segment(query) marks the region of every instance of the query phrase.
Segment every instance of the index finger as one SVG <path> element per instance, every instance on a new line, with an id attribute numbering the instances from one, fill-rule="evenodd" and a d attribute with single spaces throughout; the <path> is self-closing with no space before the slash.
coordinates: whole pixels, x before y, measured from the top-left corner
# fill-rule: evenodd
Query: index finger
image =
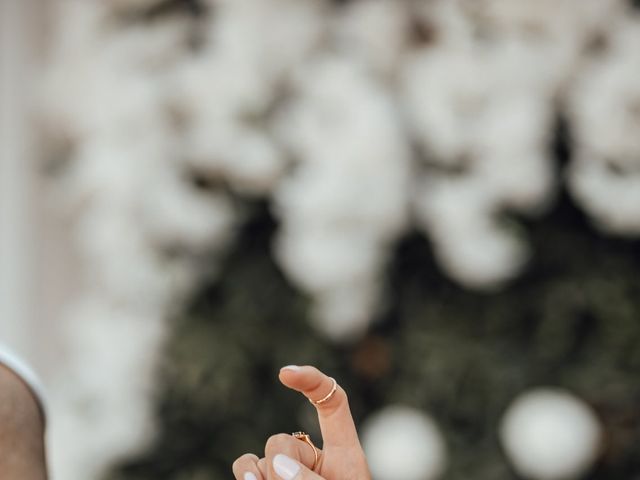
<path id="1" fill-rule="evenodd" d="M 346 393 L 338 384 L 335 391 L 326 401 L 319 404 L 314 403 L 327 397 L 334 387 L 334 380 L 312 366 L 299 366 L 291 365 L 281 368 L 279 378 L 284 385 L 305 395 L 316 407 L 324 444 L 324 448 L 333 446 L 340 447 L 360 447 L 356 428 L 350 410 Z"/>

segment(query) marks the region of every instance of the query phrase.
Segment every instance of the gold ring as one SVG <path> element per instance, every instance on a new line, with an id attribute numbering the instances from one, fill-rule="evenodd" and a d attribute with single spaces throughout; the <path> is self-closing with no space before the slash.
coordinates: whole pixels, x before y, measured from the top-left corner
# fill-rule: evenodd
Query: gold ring
<path id="1" fill-rule="evenodd" d="M 314 461 L 310 469 L 311 469 L 313 472 L 318 463 L 319 458 L 319 454 L 318 450 L 311 440 L 310 436 L 306 433 L 302 431 L 294 432 L 291 435 L 295 438 L 304 442 L 310 446 L 313 450 L 314 454 Z"/>
<path id="2" fill-rule="evenodd" d="M 337 383 L 335 379 L 330 377 L 330 378 L 333 383 L 332 389 L 331 390 L 326 396 L 321 399 L 314 401 L 310 399 L 309 400 L 314 406 L 318 406 L 330 400 L 336 392 L 337 390 Z"/>

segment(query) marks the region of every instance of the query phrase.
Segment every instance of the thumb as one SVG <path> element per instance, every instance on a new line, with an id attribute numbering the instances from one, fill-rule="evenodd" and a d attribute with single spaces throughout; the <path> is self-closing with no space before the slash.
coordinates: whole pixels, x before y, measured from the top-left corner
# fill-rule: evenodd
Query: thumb
<path id="1" fill-rule="evenodd" d="M 279 478 L 283 480 L 323 480 L 325 479 L 299 462 L 284 454 L 277 454 L 273 459 L 273 468 Z"/>

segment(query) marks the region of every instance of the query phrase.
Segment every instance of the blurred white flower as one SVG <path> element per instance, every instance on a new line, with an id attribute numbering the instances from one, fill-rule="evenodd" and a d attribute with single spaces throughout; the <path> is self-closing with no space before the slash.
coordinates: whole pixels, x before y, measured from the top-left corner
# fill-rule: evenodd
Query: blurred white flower
<path id="1" fill-rule="evenodd" d="M 593 34 L 609 27 L 609 22 L 624 10 L 625 0 L 539 0 L 535 2 L 524 0 L 482 0 L 471 2 L 456 0 L 464 14 L 475 27 L 474 31 L 477 35 L 484 36 L 489 43 L 501 43 L 506 39 L 524 46 L 536 60 L 536 64 L 545 66 L 537 70 L 537 75 L 547 76 L 549 81 L 560 81 L 562 77 L 572 73 L 580 53 Z M 527 62 L 522 62 L 523 67 L 527 67 Z"/>
<path id="2" fill-rule="evenodd" d="M 538 2 L 487 0 L 478 2 L 430 2 L 419 9 L 419 19 L 433 30 L 434 40 L 407 55 L 401 73 L 400 94 L 414 140 L 422 150 L 427 167 L 416 198 L 419 222 L 434 242 L 437 256 L 448 273 L 461 283 L 474 288 L 494 287 L 517 275 L 527 257 L 526 244 L 502 225 L 498 216 L 510 210 L 535 215 L 548 204 L 555 181 L 550 155 L 551 134 L 554 123 L 554 97 L 561 93 L 588 40 L 606 25 L 606 20 L 620 12 L 620 2 L 613 0 L 605 2 L 545 1 Z"/>
<path id="3" fill-rule="evenodd" d="M 438 428 L 431 418 L 422 411 L 402 406 L 389 406 L 366 419 L 361 430 L 362 445 L 368 460 L 372 475 L 377 480 L 434 480 L 440 477 L 446 468 L 447 460 L 446 444 Z"/>
<path id="4" fill-rule="evenodd" d="M 50 462 L 53 472 L 61 478 L 96 478 L 96 473 L 104 470 L 114 458 L 132 454 L 152 440 L 153 426 L 148 405 L 155 392 L 153 380 L 156 368 L 155 357 L 148 352 L 157 350 L 162 344 L 166 331 L 160 319 L 146 316 L 143 311 L 132 311 L 129 306 L 118 307 L 103 301 L 101 293 L 88 293 L 83 302 L 76 305 L 67 318 L 66 330 L 67 334 L 66 356 L 80 361 L 72 362 L 58 380 L 60 384 L 51 390 L 49 400 L 52 413 L 48 439 L 54 447 L 50 453 Z"/>
<path id="5" fill-rule="evenodd" d="M 359 62 L 370 67 L 374 72 L 389 76 L 393 75 L 407 45 L 410 35 L 410 13 L 407 2 L 394 0 L 357 0 L 345 4 L 342 10 L 338 11 L 334 17 L 335 21 L 332 38 L 335 49 Z"/>
<path id="6" fill-rule="evenodd" d="M 185 123 L 183 145 L 186 164 L 205 175 L 216 178 L 223 178 L 241 193 L 264 194 L 274 188 L 285 167 L 284 156 L 266 132 L 267 111 L 276 100 L 277 88 L 282 85 L 286 73 L 302 61 L 317 42 L 322 29 L 321 2 L 314 0 L 295 1 L 291 0 L 248 1 L 220 3 L 210 22 L 207 38 L 206 53 L 187 60 L 178 68 L 175 78 L 177 92 L 173 100 Z"/>
<path id="7" fill-rule="evenodd" d="M 576 143 L 576 154 L 568 172 L 572 193 L 603 229 L 622 234 L 640 234 L 640 138 L 637 133 L 640 129 L 640 85 L 637 80 L 640 76 L 640 59 L 636 53 L 637 46 L 640 41 L 640 20 L 624 18 L 617 22 L 607 38 L 608 49 L 588 62 L 577 78 L 568 98 L 568 109 L 574 130 L 574 139 Z"/>
<path id="8" fill-rule="evenodd" d="M 348 339 L 361 332 L 373 318 L 378 278 L 386 261 L 388 246 L 401 232 L 407 223 L 408 187 L 411 168 L 408 149 L 397 121 L 394 105 L 379 84 L 368 76 L 362 67 L 339 57 L 328 57 L 309 66 L 296 77 L 294 101 L 281 113 L 278 126 L 280 135 L 298 161 L 295 169 L 275 192 L 276 211 L 283 224 L 275 253 L 288 274 L 302 287 L 317 298 L 320 325 L 327 334 L 336 339 Z"/>
<path id="9" fill-rule="evenodd" d="M 449 180 L 444 178 L 425 182 L 425 187 L 416 198 L 417 217 L 433 240 L 436 254 L 449 274 L 461 283 L 469 287 L 483 289 L 495 287 L 513 276 L 519 269 L 527 258 L 527 252 L 522 243 L 504 227 L 500 225 L 495 217 L 495 201 L 493 193 L 486 183 L 472 177 L 465 180 Z"/>
<path id="10" fill-rule="evenodd" d="M 628 173 L 621 173 L 603 157 L 593 157 L 586 154 L 572 164 L 569 171 L 569 184 L 575 197 L 592 216 L 597 224 L 604 230 L 627 235 L 637 235 L 640 231 L 640 174 L 635 168 Z"/>
<path id="11" fill-rule="evenodd" d="M 165 318 L 175 302 L 196 279 L 199 265 L 194 259 L 203 253 L 222 250 L 233 233 L 235 213 L 224 193 L 205 194 L 197 189 L 180 163 L 181 147 L 171 110 L 175 62 L 186 54 L 188 25 L 181 21 L 153 22 L 146 25 L 112 24 L 103 4 L 69 1 L 63 3 L 61 13 L 84 24 L 61 33 L 59 48 L 53 49 L 52 64 L 44 87 L 46 114 L 51 133 L 72 146 L 58 196 L 77 217 L 75 224 L 76 243 L 84 266 L 82 286 L 67 318 L 65 357 L 56 378 L 51 379 L 52 391 L 51 460 L 54 475 L 71 480 L 97 478 L 110 463 L 144 446 L 152 431 L 150 409 L 153 368 L 166 329 Z"/>
<path id="12" fill-rule="evenodd" d="M 235 59 L 257 70 L 260 75 L 256 80 L 265 84 L 272 84 L 279 81 L 288 70 L 306 57 L 311 49 L 318 44 L 325 25 L 326 2 L 319 0 L 228 0 L 220 2 L 213 21 L 212 40 L 215 53 Z"/>
<path id="13" fill-rule="evenodd" d="M 504 210 L 535 212 L 544 206 L 554 182 L 548 151 L 549 135 L 552 124 L 552 114 L 549 103 L 552 87 L 536 76 L 534 62 L 530 71 L 522 63 L 527 53 L 514 45 L 506 45 L 499 50 L 478 48 L 424 49 L 408 59 L 403 76 L 403 99 L 416 140 L 422 147 L 429 166 L 416 199 L 419 220 L 434 242 L 439 259 L 450 274 L 461 283 L 476 288 L 493 287 L 514 276 L 526 260 L 526 246 L 499 225 L 497 217 Z"/>
<path id="14" fill-rule="evenodd" d="M 139 226 L 152 244 L 162 247 L 177 247 L 193 253 L 219 250 L 227 244 L 235 222 L 235 214 L 229 199 L 222 193 L 203 193 L 194 189 L 171 164 L 167 162 L 150 172 L 147 177 L 148 185 L 143 196 L 139 201 L 134 212 Z"/>
<path id="15" fill-rule="evenodd" d="M 553 389 L 537 389 L 525 393 L 516 399 L 505 414 L 500 431 L 500 435 L 503 446 L 509 458 L 518 472 L 526 478 L 541 480 L 565 480 L 579 478 L 595 462 L 602 439 L 602 433 L 600 425 L 592 410 L 584 402 L 567 392 Z"/>

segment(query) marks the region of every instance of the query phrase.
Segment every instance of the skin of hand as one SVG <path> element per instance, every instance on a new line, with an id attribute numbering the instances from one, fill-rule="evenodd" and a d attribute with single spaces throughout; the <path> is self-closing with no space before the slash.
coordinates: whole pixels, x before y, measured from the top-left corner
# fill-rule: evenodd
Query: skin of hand
<path id="1" fill-rule="evenodd" d="M 236 480 L 371 480 L 366 458 L 359 441 L 357 431 L 350 410 L 346 393 L 338 384 L 337 390 L 328 401 L 316 406 L 323 442 L 323 450 L 319 452 L 318 464 L 311 471 L 315 458 L 313 449 L 306 443 L 288 434 L 281 433 L 270 437 L 266 442 L 264 456 L 260 458 L 253 454 L 242 455 L 233 463 L 233 470 Z M 317 401 L 329 394 L 333 386 L 333 380 L 312 366 L 292 366 L 281 368 L 279 375 L 280 381 L 286 386 L 301 393 L 310 400 Z"/>
<path id="2" fill-rule="evenodd" d="M 47 480 L 44 438 L 44 421 L 37 402 L 30 390 L 14 372 L 0 364 L 0 478 L 5 479 L 38 480 Z"/>

